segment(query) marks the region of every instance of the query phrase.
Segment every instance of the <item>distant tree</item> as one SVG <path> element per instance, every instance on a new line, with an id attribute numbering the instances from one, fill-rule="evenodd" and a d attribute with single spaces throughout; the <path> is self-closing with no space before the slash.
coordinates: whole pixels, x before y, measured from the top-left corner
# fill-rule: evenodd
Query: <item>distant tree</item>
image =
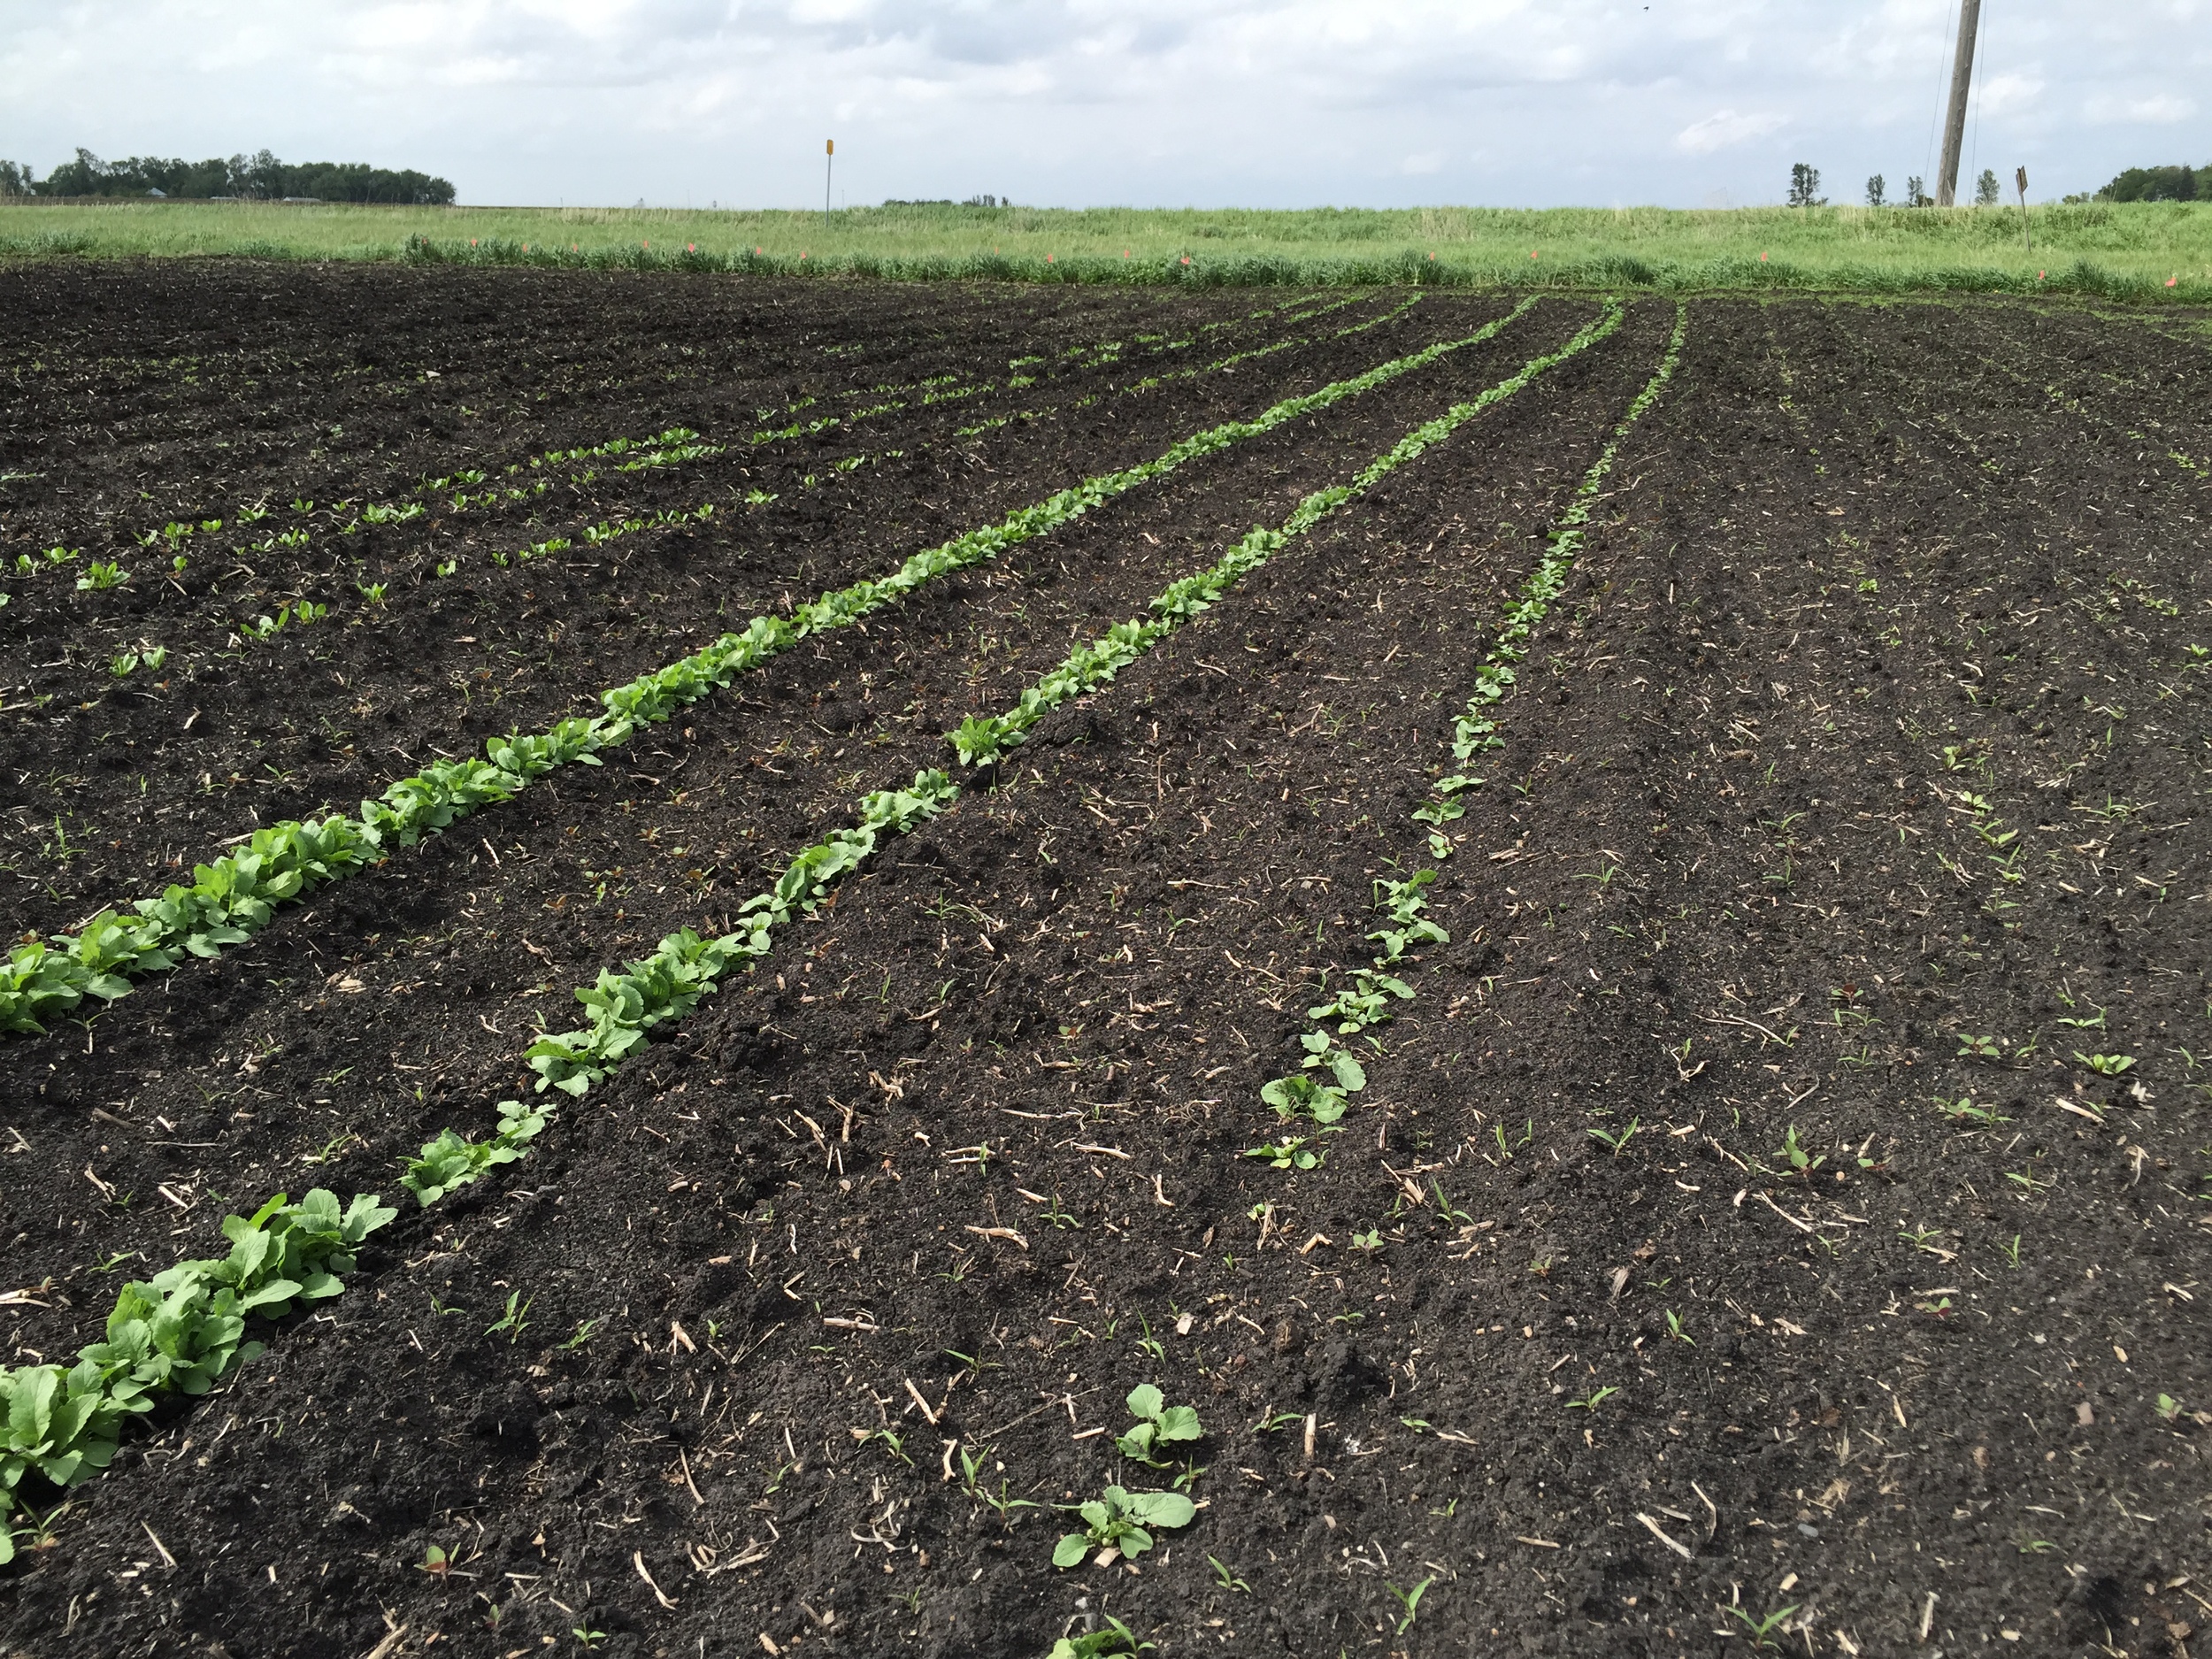
<path id="1" fill-rule="evenodd" d="M 73 160 L 52 170 L 45 180 L 30 187 L 28 170 L 22 173 L 26 185 L 42 195 L 59 196 L 159 195 L 180 198 L 242 197 L 269 199 L 307 197 L 333 201 L 449 205 L 457 194 L 451 182 L 412 170 L 390 171 L 358 163 L 283 164 L 268 150 L 196 162 L 150 157 L 106 162 L 81 147 Z"/>
<path id="2" fill-rule="evenodd" d="M 1993 170 L 1985 168 L 1979 175 L 1976 184 L 1975 203 L 1976 207 L 1993 207 L 1998 205 L 2000 199 L 2000 189 L 1998 179 Z"/>
<path id="3" fill-rule="evenodd" d="M 1866 204 L 1872 208 L 1880 208 L 1886 204 L 1886 180 L 1882 174 L 1877 173 L 1868 179 L 1866 186 Z"/>
<path id="4" fill-rule="evenodd" d="M 1820 175 L 1817 169 L 1801 162 L 1793 165 L 1787 202 L 1788 206 L 1808 208 L 1826 204 L 1818 195 Z"/>
<path id="5" fill-rule="evenodd" d="M 1917 175 L 1908 175 L 1905 205 L 1916 208 L 1932 206 L 1932 199 L 1925 193 L 1923 177 Z"/>
<path id="6" fill-rule="evenodd" d="M 2113 202 L 2188 201 L 2198 199 L 2197 170 L 2186 165 L 2127 169 L 2096 193 L 2096 199 Z"/>
<path id="7" fill-rule="evenodd" d="M 34 194 L 35 182 L 33 172 L 28 166 L 11 161 L 0 160 L 0 196 L 26 196 Z"/>

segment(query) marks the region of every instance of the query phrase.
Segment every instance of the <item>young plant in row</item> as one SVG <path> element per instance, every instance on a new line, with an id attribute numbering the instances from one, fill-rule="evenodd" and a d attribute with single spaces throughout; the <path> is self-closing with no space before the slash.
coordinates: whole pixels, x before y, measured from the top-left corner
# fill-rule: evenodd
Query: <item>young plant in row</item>
<path id="1" fill-rule="evenodd" d="M 81 1350 L 74 1365 L 41 1364 L 0 1369 L 0 1564 L 13 1556 L 12 1516 L 27 1478 L 65 1490 L 110 1464 L 127 1420 L 149 1411 L 163 1394 L 202 1394 L 264 1350 L 261 1342 L 246 1340 L 246 1318 L 280 1319 L 299 1306 L 340 1295 L 362 1240 L 396 1215 L 373 1194 L 358 1194 L 342 1210 L 334 1194 L 319 1187 L 294 1204 L 280 1193 L 250 1217 L 228 1216 L 222 1225 L 232 1248 L 225 1258 L 180 1261 L 148 1280 L 125 1284 L 106 1322 L 104 1339 Z"/>
<path id="2" fill-rule="evenodd" d="M 1262 1101 L 1286 1120 L 1302 1116 L 1326 1128 L 1341 1118 L 1349 1095 L 1364 1087 L 1364 1071 L 1334 1043 L 1392 1018 L 1394 1002 L 1410 1001 L 1415 993 L 1393 970 L 1421 945 L 1448 942 L 1449 933 L 1425 915 L 1424 891 L 1436 880 L 1436 872 L 1424 870 L 1406 880 L 1376 882 L 1375 904 L 1391 923 L 1367 933 L 1368 941 L 1379 947 L 1371 967 L 1356 969 L 1334 997 L 1307 1010 L 1317 1028 L 1302 1034 L 1302 1073 L 1270 1081 L 1261 1091 Z M 1564 586 L 1596 494 L 1609 472 L 1623 437 L 1663 392 L 1678 363 L 1686 328 L 1686 311 L 1678 307 L 1677 323 L 1657 371 L 1638 395 L 1582 480 L 1477 674 L 1465 711 L 1455 718 L 1450 749 L 1462 765 L 1480 751 L 1503 746 L 1490 710 L 1508 695 L 1532 635 Z M 1481 785 L 1479 778 L 1455 772 L 1432 782 L 1429 799 L 1410 815 L 1427 833 L 1430 851 L 1441 859 L 1452 851 L 1445 826 L 1463 816 L 1466 795 Z M 1246 1154 L 1279 1170 L 1310 1168 L 1319 1157 L 1300 1139 L 1263 1146 Z M 1339 1056 L 1350 1064 L 1333 1087 L 1302 1074 L 1335 1066 Z"/>
<path id="3" fill-rule="evenodd" d="M 867 860 L 883 834 L 903 835 L 948 804 L 957 791 L 942 772 L 918 772 L 911 789 L 873 792 L 862 802 L 860 821 L 795 854 L 772 889 L 739 905 L 740 930 L 714 939 L 703 939 L 687 929 L 669 936 L 650 956 L 627 964 L 620 973 L 603 969 L 596 982 L 574 993 L 592 1016 L 585 1028 L 542 1036 L 525 1052 L 541 1093 L 550 1087 L 578 1096 L 621 1063 L 656 1024 L 686 1016 L 733 964 L 755 961 L 772 949 L 772 933 L 802 912 L 811 915 L 833 886 Z"/>
<path id="4" fill-rule="evenodd" d="M 1195 1504 L 1187 1494 L 1171 1492 L 1131 1493 L 1118 1486 L 1108 1486 L 1100 1498 L 1067 1507 L 1081 1523 L 1083 1530 L 1064 1534 L 1054 1548 L 1053 1564 L 1061 1570 L 1080 1565 L 1087 1558 L 1099 1567 L 1139 1555 L 1153 1548 L 1153 1530 L 1175 1530 L 1189 1525 L 1196 1517 Z"/>
<path id="5" fill-rule="evenodd" d="M 1194 1408 L 1188 1406 L 1168 1406 L 1159 1387 L 1148 1383 L 1137 1386 L 1125 1398 L 1126 1408 L 1137 1420 L 1135 1426 L 1118 1438 L 1115 1445 L 1124 1456 L 1155 1468 L 1172 1467 L 1171 1460 L 1159 1455 L 1164 1448 L 1195 1444 L 1205 1433 Z"/>

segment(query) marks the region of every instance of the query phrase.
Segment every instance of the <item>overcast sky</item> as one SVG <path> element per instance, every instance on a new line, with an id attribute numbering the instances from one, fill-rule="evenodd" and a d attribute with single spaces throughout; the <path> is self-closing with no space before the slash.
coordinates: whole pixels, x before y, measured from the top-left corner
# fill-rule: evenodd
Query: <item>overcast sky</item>
<path id="1" fill-rule="evenodd" d="M 821 201 L 824 138 L 834 135 L 841 202 L 995 194 L 1049 205 L 1746 204 L 1779 200 L 1795 160 L 1819 166 L 1832 199 L 1857 200 L 1868 173 L 1933 175 L 1956 0 L 0 0 L 0 154 L 45 172 L 81 145 L 99 154 L 202 157 L 269 148 L 287 160 L 364 160 L 449 176 L 466 203 L 805 205 Z M 2125 165 L 2212 161 L 2212 0 L 1985 0 L 1968 170 L 2028 165 L 2034 198 L 2096 187 Z"/>

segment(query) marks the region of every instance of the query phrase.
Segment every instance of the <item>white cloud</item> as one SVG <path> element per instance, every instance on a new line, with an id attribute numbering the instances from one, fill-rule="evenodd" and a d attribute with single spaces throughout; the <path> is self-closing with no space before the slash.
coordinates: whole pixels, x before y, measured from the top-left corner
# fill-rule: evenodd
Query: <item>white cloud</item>
<path id="1" fill-rule="evenodd" d="M 2020 72 L 1985 75 L 1977 95 L 1978 113 L 1990 118 L 2030 110 L 2038 105 L 2046 83 L 2040 73 Z"/>
<path id="2" fill-rule="evenodd" d="M 2084 112 L 2089 121 L 2101 125 L 2173 125 L 2186 121 L 2195 115 L 2198 106 L 2193 99 L 2170 93 L 2156 93 L 2131 96 L 2105 96 L 2088 99 Z"/>
<path id="3" fill-rule="evenodd" d="M 1741 114 L 1732 110 L 1722 110 L 1685 127 L 1675 135 L 1675 146 L 1686 154 L 1702 156 L 1711 154 L 1723 149 L 1766 135 L 1780 129 L 1786 123 L 1782 116 L 1767 112 Z"/>
<path id="4" fill-rule="evenodd" d="M 280 7 L 238 0 L 0 0 L 0 149 L 44 171 L 81 143 L 103 154 L 216 155 L 266 146 L 287 157 L 356 158 L 444 173 L 470 201 L 818 202 L 820 140 L 834 133 L 847 200 L 995 192 L 1041 204 L 1347 204 L 1774 201 L 1800 159 L 1836 178 L 1932 173 L 1930 135 L 1946 79 L 1953 0 L 1871 0 L 1831 8 L 1786 0 L 334 0 Z M 2187 136 L 2212 60 L 2212 9 L 2200 0 L 2011 0 L 1985 11 L 1973 154 L 2024 161 L 2055 190 L 2093 188 L 2147 155 L 2141 138 L 2212 155 L 2212 140 Z"/>

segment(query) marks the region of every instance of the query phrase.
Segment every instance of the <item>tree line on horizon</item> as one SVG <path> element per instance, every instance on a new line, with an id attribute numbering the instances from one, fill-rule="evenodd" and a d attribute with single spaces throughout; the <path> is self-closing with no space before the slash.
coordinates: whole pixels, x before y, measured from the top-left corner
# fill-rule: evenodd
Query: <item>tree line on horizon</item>
<path id="1" fill-rule="evenodd" d="M 2062 202 L 2075 205 L 2093 201 L 2119 203 L 2173 201 L 2188 202 L 2200 199 L 2199 173 L 2207 174 L 2201 199 L 2212 200 L 2212 164 L 2203 170 L 2183 165 L 2128 168 L 2096 192 L 2065 196 Z M 1909 176 L 1902 196 L 1891 197 L 1885 175 L 1877 173 L 1866 180 L 1865 204 L 1870 208 L 1934 206 L 1936 200 L 1926 193 L 1923 177 Z M 1827 206 L 1827 198 L 1820 196 L 1820 170 L 1801 161 L 1793 165 L 1786 200 L 1788 207 Z M 1994 169 L 1983 169 L 1975 183 L 1973 203 L 1976 207 L 1993 207 L 2002 201 L 2001 186 Z"/>
<path id="2" fill-rule="evenodd" d="M 274 200 L 306 198 L 334 202 L 450 205 L 457 193 L 451 181 L 411 169 L 388 170 L 360 163 L 315 162 L 286 164 L 268 150 L 196 161 L 138 156 L 109 162 L 80 147 L 73 157 L 39 180 L 29 166 L 0 159 L 0 195 L 57 197 L 112 196 Z"/>

